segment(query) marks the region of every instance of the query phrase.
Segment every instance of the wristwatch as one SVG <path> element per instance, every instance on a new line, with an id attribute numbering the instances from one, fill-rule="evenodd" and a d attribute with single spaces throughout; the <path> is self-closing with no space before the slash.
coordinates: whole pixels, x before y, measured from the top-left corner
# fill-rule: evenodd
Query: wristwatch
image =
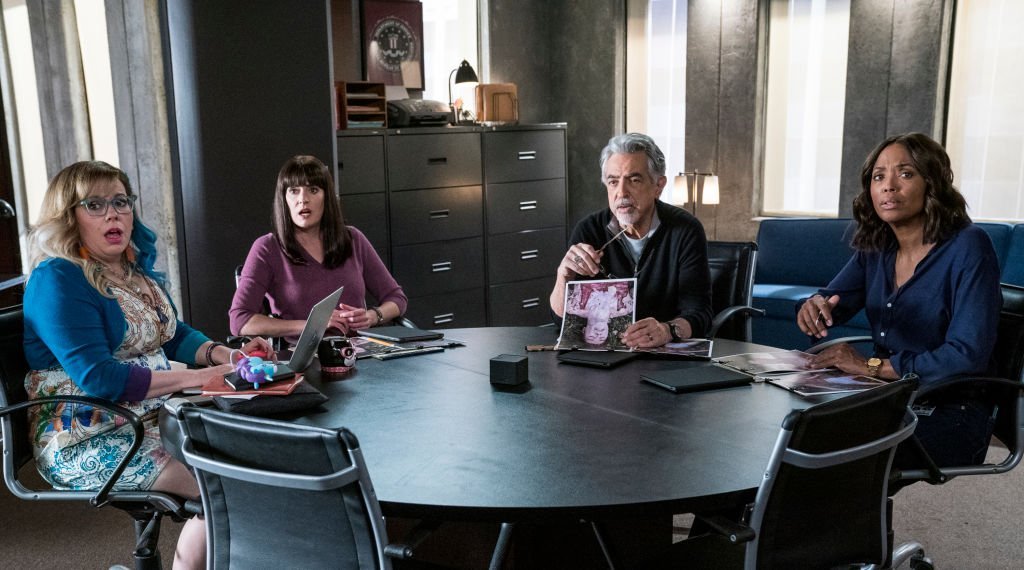
<path id="1" fill-rule="evenodd" d="M 876 357 L 868 358 L 867 363 L 868 375 L 873 377 L 877 377 L 879 373 L 882 364 L 882 360 Z"/>
<path id="2" fill-rule="evenodd" d="M 676 324 L 672 321 L 668 321 L 666 324 L 668 325 L 671 337 L 671 342 L 680 342 L 683 340 L 680 336 L 678 332 Z"/>

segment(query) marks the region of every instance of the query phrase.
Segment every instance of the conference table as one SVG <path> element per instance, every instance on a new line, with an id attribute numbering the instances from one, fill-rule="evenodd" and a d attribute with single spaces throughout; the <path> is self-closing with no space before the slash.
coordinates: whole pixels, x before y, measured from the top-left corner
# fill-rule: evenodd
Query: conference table
<path id="1" fill-rule="evenodd" d="M 357 435 L 385 516 L 517 523 L 624 519 L 719 509 L 748 503 L 760 482 L 783 418 L 789 411 L 816 403 L 773 385 L 757 383 L 741 387 L 677 394 L 640 380 L 642 372 L 678 367 L 680 361 L 647 355 L 609 370 L 559 363 L 556 351 L 526 352 L 526 345 L 554 345 L 557 330 L 549 327 L 500 327 L 444 330 L 445 339 L 462 341 L 466 346 L 390 360 L 361 359 L 354 370 L 334 380 L 310 370 L 306 378 L 330 398 L 320 409 L 294 419 L 298 423 L 324 427 L 346 427 Z M 503 353 L 528 357 L 529 383 L 516 388 L 503 388 L 490 384 L 490 359 Z M 712 356 L 778 350 L 766 346 L 720 339 L 714 341 Z"/>

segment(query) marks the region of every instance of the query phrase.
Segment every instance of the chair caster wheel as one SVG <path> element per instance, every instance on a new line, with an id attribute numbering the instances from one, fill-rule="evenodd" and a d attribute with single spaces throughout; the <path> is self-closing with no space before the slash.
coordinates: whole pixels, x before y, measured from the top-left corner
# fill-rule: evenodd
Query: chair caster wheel
<path id="1" fill-rule="evenodd" d="M 920 556 L 915 556 L 910 559 L 909 564 L 911 570 L 934 570 L 934 565 L 931 560 L 931 559 L 925 556 L 919 555 Z"/>

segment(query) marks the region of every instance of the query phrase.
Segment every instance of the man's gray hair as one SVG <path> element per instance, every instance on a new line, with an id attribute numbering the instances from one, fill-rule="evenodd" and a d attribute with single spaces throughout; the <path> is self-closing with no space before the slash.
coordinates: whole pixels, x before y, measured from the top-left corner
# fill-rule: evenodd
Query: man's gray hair
<path id="1" fill-rule="evenodd" d="M 608 159 L 615 154 L 623 154 L 643 152 L 647 158 L 649 173 L 653 180 L 665 175 L 666 163 L 664 154 L 651 137 L 644 134 L 638 133 L 625 133 L 611 138 L 602 151 L 600 157 L 601 177 L 603 183 L 605 175 L 605 166 Z"/>

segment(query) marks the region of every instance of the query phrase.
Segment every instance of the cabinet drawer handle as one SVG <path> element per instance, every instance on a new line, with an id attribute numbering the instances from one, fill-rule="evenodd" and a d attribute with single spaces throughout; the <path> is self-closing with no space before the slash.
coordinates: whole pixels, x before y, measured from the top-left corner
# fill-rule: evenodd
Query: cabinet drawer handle
<path id="1" fill-rule="evenodd" d="M 452 262 L 448 261 L 444 262 L 434 263 L 431 266 L 431 272 L 436 273 L 450 271 L 452 268 Z"/>
<path id="2" fill-rule="evenodd" d="M 528 201 L 521 201 L 519 204 L 519 208 L 521 211 L 537 209 L 538 205 L 536 200 L 530 200 Z"/>
<path id="3" fill-rule="evenodd" d="M 518 160 L 536 160 L 536 151 L 518 151 Z"/>
<path id="4" fill-rule="evenodd" d="M 521 301 L 522 309 L 530 309 L 539 306 L 540 302 L 540 298 L 531 298 L 529 299 L 525 299 Z"/>
<path id="5" fill-rule="evenodd" d="M 540 250 L 535 249 L 531 250 L 527 250 L 521 251 L 520 256 L 521 260 L 525 260 L 534 259 L 538 257 L 539 251 Z"/>
<path id="6" fill-rule="evenodd" d="M 454 313 L 445 313 L 447 314 L 435 315 L 433 318 L 433 324 L 437 325 L 449 323 L 454 321 L 455 317 Z"/>
<path id="7" fill-rule="evenodd" d="M 429 218 L 433 220 L 434 219 L 441 219 L 446 218 L 450 216 L 450 209 L 443 209 L 441 210 L 435 210 L 429 212 Z"/>
<path id="8" fill-rule="evenodd" d="M 428 158 L 427 161 L 428 165 L 433 166 L 443 166 L 447 164 L 447 157 L 440 157 L 438 158 Z"/>

